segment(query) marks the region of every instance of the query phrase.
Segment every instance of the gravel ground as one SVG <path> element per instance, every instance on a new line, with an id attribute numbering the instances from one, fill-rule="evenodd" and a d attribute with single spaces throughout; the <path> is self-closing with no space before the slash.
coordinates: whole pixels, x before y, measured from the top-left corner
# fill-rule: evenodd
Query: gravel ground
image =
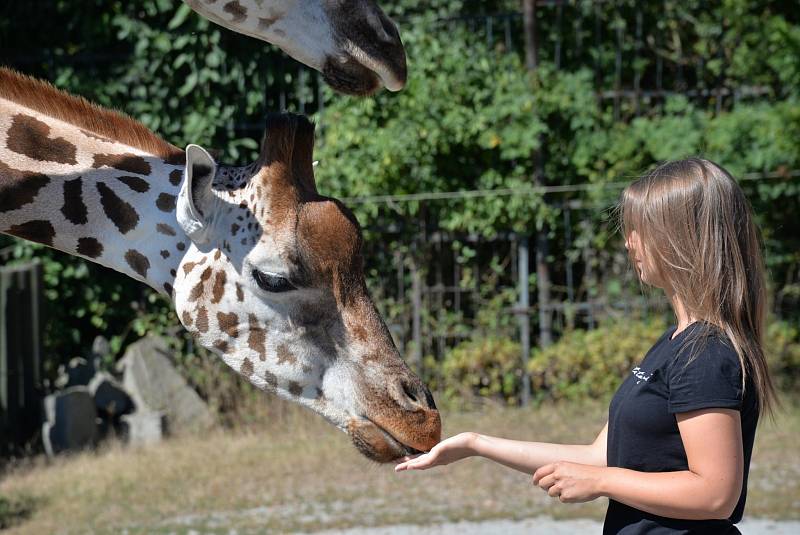
<path id="1" fill-rule="evenodd" d="M 522 535 L 537 534 L 563 535 L 602 533 L 602 522 L 584 519 L 576 520 L 556 520 L 549 517 L 538 517 L 519 521 L 460 522 L 427 526 L 401 525 L 316 532 L 314 535 L 481 535 Z M 743 535 L 797 535 L 800 531 L 800 521 L 777 521 L 762 519 L 745 519 L 738 526 Z"/>

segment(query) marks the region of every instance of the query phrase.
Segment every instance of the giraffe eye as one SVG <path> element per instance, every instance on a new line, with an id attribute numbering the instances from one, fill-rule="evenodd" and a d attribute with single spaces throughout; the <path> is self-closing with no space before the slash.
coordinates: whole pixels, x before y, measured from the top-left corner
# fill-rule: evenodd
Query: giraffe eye
<path id="1" fill-rule="evenodd" d="M 262 272 L 257 270 L 253 270 L 252 274 L 258 285 L 263 290 L 274 293 L 278 293 L 296 290 L 296 287 L 286 278 L 278 275 Z"/>

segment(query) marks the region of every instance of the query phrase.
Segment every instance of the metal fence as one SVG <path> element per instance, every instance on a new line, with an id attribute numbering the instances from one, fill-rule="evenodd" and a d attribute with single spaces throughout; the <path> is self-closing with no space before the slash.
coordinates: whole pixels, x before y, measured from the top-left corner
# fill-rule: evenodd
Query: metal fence
<path id="1" fill-rule="evenodd" d="M 641 294 L 622 254 L 595 248 L 588 242 L 577 243 L 572 236 L 597 221 L 587 213 L 608 207 L 588 206 L 569 200 L 567 194 L 589 185 L 556 186 L 539 173 L 528 190 L 434 192 L 403 196 L 378 196 L 343 199 L 346 204 L 368 203 L 387 211 L 393 203 L 413 201 L 423 206 L 415 220 L 396 222 L 395 228 L 367 228 L 366 258 L 391 258 L 392 262 L 370 266 L 373 289 L 398 344 L 418 367 L 426 356 L 441 359 L 449 348 L 483 329 L 520 339 L 526 357 L 532 344 L 548 343 L 563 328 L 595 325 L 601 317 L 638 310 L 648 313 L 665 309 L 665 302 Z M 529 69 L 547 62 L 559 70 L 591 69 L 594 77 L 596 98 L 610 108 L 616 121 L 628 121 L 663 103 L 669 97 L 679 95 L 714 113 L 729 109 L 741 101 L 775 98 L 781 89 L 744 83 L 711 66 L 709 59 L 720 59 L 721 47 L 707 56 L 687 49 L 670 50 L 670 39 L 676 25 L 692 33 L 691 21 L 681 20 L 680 2 L 666 0 L 658 5 L 630 0 L 541 0 L 530 3 L 533 13 L 520 11 L 434 19 L 420 14 L 398 19 L 399 27 L 424 25 L 429 32 L 447 32 L 455 28 L 468 28 L 473 39 L 503 53 L 525 56 Z M 559 210 L 565 235 L 547 238 L 546 233 L 519 234 L 510 231 L 489 237 L 448 233 L 439 227 L 437 221 L 426 218 L 424 206 L 445 200 L 528 194 L 546 191 L 549 204 Z M 264 108 L 312 114 L 322 110 L 325 101 L 319 75 L 290 60 L 274 55 L 264 55 L 264 68 L 275 72 L 274 83 L 264 88 Z M 85 55 L 55 58 L 45 50 L 10 63 L 71 62 L 77 70 L 86 65 L 115 61 L 113 56 Z M 260 135 L 263 124 L 241 122 L 231 128 L 238 133 Z M 499 315 L 493 323 L 480 315 L 487 309 Z M 10 3 L 5 10 L 27 9 L 24 3 Z M 608 275 L 622 287 L 606 288 Z M 223 39 L 232 41 L 240 38 L 225 31 Z M 721 25 L 720 41 L 731 31 Z M 771 179 L 769 175 L 750 176 L 750 180 Z M 546 285 L 542 284 L 543 268 L 550 278 Z M 545 167 L 540 154 L 537 169 Z M 604 187 L 621 189 L 622 183 Z M 676 21 L 671 30 L 664 22 Z M 788 172 L 794 180 L 800 173 Z"/>
<path id="2" fill-rule="evenodd" d="M 40 422 L 40 399 L 42 375 L 42 333 L 43 323 L 42 268 L 38 261 L 26 264 L 0 267 L 0 447 L 4 455 L 25 446 L 36 433 Z"/>

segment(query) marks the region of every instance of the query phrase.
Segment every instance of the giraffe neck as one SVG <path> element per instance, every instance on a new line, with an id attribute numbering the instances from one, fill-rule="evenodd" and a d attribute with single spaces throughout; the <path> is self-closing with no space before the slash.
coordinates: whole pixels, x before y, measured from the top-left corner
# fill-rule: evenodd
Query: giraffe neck
<path id="1" fill-rule="evenodd" d="M 312 15 L 322 23 L 327 22 L 323 15 L 321 2 L 304 0 L 304 3 L 296 6 L 283 0 L 241 0 L 221 2 L 210 2 L 206 0 L 184 0 L 191 8 L 209 20 L 231 30 L 276 44 L 286 40 L 288 29 L 285 25 L 294 23 L 293 18 L 302 15 L 308 16 Z M 299 9 L 299 15 L 295 13 Z"/>
<path id="2" fill-rule="evenodd" d="M 177 268 L 190 243 L 176 221 L 175 204 L 183 174 L 182 153 L 176 149 L 167 157 L 97 133 L 47 113 L 0 96 L 0 232 L 41 243 L 71 254 L 83 257 L 141 280 L 162 293 L 171 294 Z"/>

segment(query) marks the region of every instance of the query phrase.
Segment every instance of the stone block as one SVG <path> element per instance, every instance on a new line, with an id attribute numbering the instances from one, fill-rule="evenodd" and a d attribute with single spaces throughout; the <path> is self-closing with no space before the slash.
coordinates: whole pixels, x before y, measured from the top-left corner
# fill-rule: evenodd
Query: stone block
<path id="1" fill-rule="evenodd" d="M 157 412 L 144 410 L 135 412 L 130 414 L 126 414 L 121 417 L 121 437 L 129 444 L 135 446 L 141 446 L 148 445 L 160 442 L 163 437 L 165 429 L 164 420 L 164 415 Z"/>
<path id="2" fill-rule="evenodd" d="M 123 373 L 123 387 L 132 398 L 138 410 L 159 412 L 164 415 L 170 432 L 198 431 L 206 429 L 213 425 L 213 416 L 205 403 L 176 370 L 171 362 L 169 349 L 163 340 L 153 337 L 146 337 L 129 346 L 119 365 Z"/>
<path id="3" fill-rule="evenodd" d="M 42 434 L 46 453 L 50 456 L 67 451 L 78 451 L 95 445 L 97 436 L 97 414 L 93 397 L 85 386 L 75 386 L 60 392 L 46 396 L 44 402 L 46 420 L 43 425 Z"/>

